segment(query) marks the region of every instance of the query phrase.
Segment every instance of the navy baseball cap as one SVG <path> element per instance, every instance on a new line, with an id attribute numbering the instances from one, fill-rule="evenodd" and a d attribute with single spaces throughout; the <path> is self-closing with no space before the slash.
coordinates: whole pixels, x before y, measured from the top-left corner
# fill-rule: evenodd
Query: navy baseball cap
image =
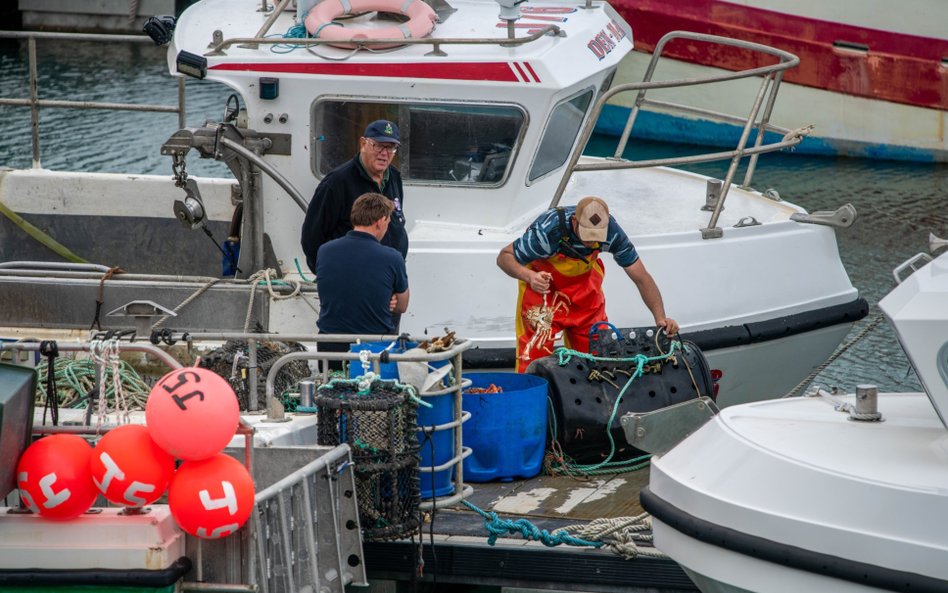
<path id="1" fill-rule="evenodd" d="M 387 120 L 375 120 L 367 126 L 363 135 L 366 138 L 382 143 L 389 143 L 400 144 L 399 137 L 399 131 L 396 124 Z"/>

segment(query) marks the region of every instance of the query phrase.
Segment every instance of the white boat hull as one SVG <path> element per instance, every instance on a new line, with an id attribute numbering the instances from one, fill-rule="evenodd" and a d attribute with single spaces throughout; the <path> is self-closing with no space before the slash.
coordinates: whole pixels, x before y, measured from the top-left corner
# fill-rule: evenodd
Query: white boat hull
<path id="1" fill-rule="evenodd" d="M 884 422 L 855 421 L 833 407 L 838 403 L 854 404 L 854 397 L 837 398 L 807 397 L 755 403 L 728 408 L 664 455 L 653 457 L 649 489 L 642 494 L 643 507 L 654 515 L 656 545 L 706 583 L 705 593 L 740 589 L 762 593 L 788 593 L 792 591 L 876 591 L 887 590 L 942 591 L 948 586 L 948 568 L 943 561 L 948 553 L 948 538 L 937 518 L 946 506 L 948 435 L 925 394 L 880 394 L 878 407 Z"/>

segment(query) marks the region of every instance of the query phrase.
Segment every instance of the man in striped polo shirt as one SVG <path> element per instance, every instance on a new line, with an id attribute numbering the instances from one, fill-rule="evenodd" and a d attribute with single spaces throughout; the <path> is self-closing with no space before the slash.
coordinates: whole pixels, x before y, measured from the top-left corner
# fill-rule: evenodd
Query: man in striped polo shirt
<path id="1" fill-rule="evenodd" d="M 660 291 L 623 230 L 609 213 L 608 206 L 601 198 L 590 196 L 582 199 L 577 205 L 551 209 L 539 216 L 520 238 L 503 248 L 497 258 L 497 264 L 506 274 L 519 281 L 518 311 L 516 320 L 517 342 L 517 372 L 524 372 L 531 361 L 552 353 L 555 337 L 561 332 L 567 346 L 578 351 L 589 352 L 589 330 L 594 323 L 607 320 L 602 283 L 605 270 L 599 258 L 599 252 L 609 252 L 636 286 L 643 301 L 653 316 L 655 324 L 670 336 L 678 333 L 679 325 L 675 320 L 666 316 Z"/>

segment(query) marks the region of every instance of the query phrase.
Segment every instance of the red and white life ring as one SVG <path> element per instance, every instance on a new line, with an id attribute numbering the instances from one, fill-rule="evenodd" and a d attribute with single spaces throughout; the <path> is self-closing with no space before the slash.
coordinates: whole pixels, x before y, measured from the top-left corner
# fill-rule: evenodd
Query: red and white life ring
<path id="1" fill-rule="evenodd" d="M 357 47 L 354 43 L 360 40 L 383 39 L 407 39 L 424 37 L 433 30 L 437 16 L 433 9 L 422 0 L 323 0 L 312 8 L 304 20 L 305 28 L 314 38 L 332 41 L 331 46 L 350 48 Z M 333 21 L 340 16 L 352 14 L 361 14 L 375 11 L 398 13 L 409 17 L 409 21 L 394 26 L 379 28 L 349 28 Z M 375 48 L 392 48 L 400 44 L 387 44 L 371 45 Z"/>

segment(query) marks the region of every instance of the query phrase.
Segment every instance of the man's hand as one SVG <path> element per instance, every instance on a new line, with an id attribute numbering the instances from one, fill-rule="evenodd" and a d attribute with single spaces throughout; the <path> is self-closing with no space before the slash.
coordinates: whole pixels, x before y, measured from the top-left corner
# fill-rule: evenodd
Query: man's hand
<path id="1" fill-rule="evenodd" d="M 393 294 L 390 301 L 390 312 L 394 312 L 396 308 L 397 304 L 397 299 L 396 295 Z"/>
<path id="2" fill-rule="evenodd" d="M 545 294 L 549 292 L 552 279 L 552 274 L 548 272 L 542 271 L 537 272 L 532 270 L 530 270 L 529 284 L 531 289 L 540 294 Z"/>
<path id="3" fill-rule="evenodd" d="M 673 336 L 679 332 L 679 325 L 674 319 L 666 317 L 665 319 L 656 320 L 656 326 L 662 328 L 665 332 L 668 337 Z"/>

